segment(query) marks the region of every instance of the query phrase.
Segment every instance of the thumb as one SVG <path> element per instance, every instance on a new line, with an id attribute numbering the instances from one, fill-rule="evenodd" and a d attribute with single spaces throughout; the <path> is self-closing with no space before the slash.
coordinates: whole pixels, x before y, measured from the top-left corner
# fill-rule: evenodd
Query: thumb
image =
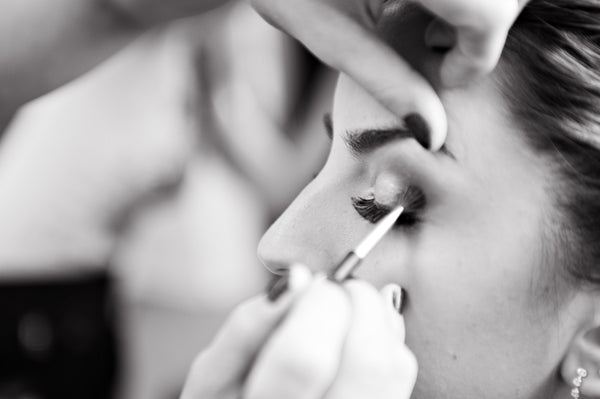
<path id="1" fill-rule="evenodd" d="M 259 296 L 248 300 L 239 305 L 230 315 L 208 348 L 197 357 L 189 373 L 181 399 L 187 399 L 202 397 L 211 397 L 215 394 L 238 388 L 243 381 L 258 354 L 277 326 L 283 319 L 299 293 L 307 287 L 311 279 L 310 271 L 304 266 L 296 265 L 290 268 L 289 287 L 288 291 L 275 302 L 270 301 L 266 295 Z"/>

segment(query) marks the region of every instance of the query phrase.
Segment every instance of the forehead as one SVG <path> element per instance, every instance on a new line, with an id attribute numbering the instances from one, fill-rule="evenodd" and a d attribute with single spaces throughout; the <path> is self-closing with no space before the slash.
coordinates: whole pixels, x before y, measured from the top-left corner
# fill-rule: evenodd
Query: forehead
<path id="1" fill-rule="evenodd" d="M 402 124 L 401 119 L 386 108 L 352 80 L 343 74 L 339 78 L 335 93 L 332 117 L 334 129 L 340 128 L 347 131 L 368 129 L 397 127 Z"/>

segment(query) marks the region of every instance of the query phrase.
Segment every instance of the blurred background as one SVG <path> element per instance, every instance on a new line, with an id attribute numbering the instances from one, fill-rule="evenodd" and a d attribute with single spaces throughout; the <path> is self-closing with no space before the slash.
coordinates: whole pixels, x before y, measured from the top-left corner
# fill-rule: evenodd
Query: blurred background
<path id="1" fill-rule="evenodd" d="M 83 77 L 22 108 L 0 138 L 0 308 L 4 315 L 0 330 L 0 398 L 27 398 L 78 397 L 46 389 L 51 385 L 85 384 L 86 378 L 106 378 L 106 392 L 97 391 L 99 397 L 159 399 L 177 398 L 193 358 L 210 340 L 230 310 L 241 301 L 261 291 L 270 277 L 255 254 L 260 236 L 325 162 L 329 144 L 322 125 L 323 114 L 329 111 L 335 76 L 292 40 L 266 24 L 246 4 L 234 2 L 199 17 L 183 20 L 149 33 Z M 84 376 L 86 368 L 96 377 Z"/>

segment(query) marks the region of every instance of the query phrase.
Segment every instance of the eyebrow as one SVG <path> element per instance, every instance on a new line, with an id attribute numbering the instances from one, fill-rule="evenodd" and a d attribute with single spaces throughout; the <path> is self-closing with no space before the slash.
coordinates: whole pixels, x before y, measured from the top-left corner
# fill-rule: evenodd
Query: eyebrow
<path id="1" fill-rule="evenodd" d="M 413 136 L 408 130 L 400 129 L 375 129 L 373 130 L 368 130 L 352 133 L 348 132 L 345 141 L 355 155 L 365 155 L 391 142 L 401 138 L 408 138 Z M 323 117 L 323 124 L 327 135 L 331 140 L 333 137 L 333 126 L 331 113 L 327 112 Z"/>
<path id="2" fill-rule="evenodd" d="M 347 145 L 355 156 L 367 155 L 384 146 L 398 140 L 410 138 L 414 138 L 414 134 L 409 129 L 395 128 L 391 128 L 389 129 L 376 129 L 351 132 L 347 132 L 345 139 Z M 453 153 L 447 149 L 446 143 L 440 148 L 439 152 L 451 158 L 456 161 L 457 160 Z"/>
<path id="3" fill-rule="evenodd" d="M 374 129 L 351 132 L 347 132 L 345 139 L 346 144 L 355 156 L 366 155 L 390 143 L 402 139 L 411 138 L 415 137 L 409 129 L 393 128 L 389 129 Z M 326 113 L 323 117 L 323 122 L 327 136 L 331 139 L 333 138 L 333 126 L 331 113 Z M 448 150 L 445 144 L 438 151 L 444 154 L 455 160 L 457 160 L 453 153 Z"/>
<path id="4" fill-rule="evenodd" d="M 366 155 L 392 142 L 402 139 L 410 138 L 414 137 L 410 131 L 405 129 L 394 128 L 392 129 L 381 129 L 365 130 L 347 133 L 344 139 L 347 145 L 356 156 Z"/>

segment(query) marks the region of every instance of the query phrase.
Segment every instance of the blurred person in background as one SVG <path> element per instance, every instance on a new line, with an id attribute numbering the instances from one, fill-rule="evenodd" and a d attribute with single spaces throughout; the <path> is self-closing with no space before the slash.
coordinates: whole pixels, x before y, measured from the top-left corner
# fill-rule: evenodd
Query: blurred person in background
<path id="1" fill-rule="evenodd" d="M 128 346 L 139 349 L 133 371 L 148 382 L 137 397 L 155 395 L 150 388 L 169 385 L 173 392 L 179 389 L 195 352 L 205 345 L 224 317 L 240 300 L 259 291 L 266 283 L 267 274 L 255 255 L 258 240 L 268 225 L 281 211 L 304 183 L 311 179 L 325 157 L 328 144 L 321 118 L 328 109 L 326 100 L 333 90 L 334 75 L 294 41 L 270 27 L 244 3 L 235 3 L 199 22 L 186 23 L 186 34 L 193 46 L 196 89 L 190 93 L 196 123 L 192 154 L 185 168 L 185 174 L 174 200 L 155 205 L 145 218 L 138 215 L 133 222 L 133 233 L 126 237 L 115 261 L 117 275 L 125 274 L 126 295 L 135 295 L 136 302 L 160 304 L 162 310 L 142 313 L 140 333 L 156 344 L 155 350 L 148 350 L 143 340 L 133 340 L 131 333 Z M 174 311 L 164 312 L 165 305 Z"/>
<path id="2" fill-rule="evenodd" d="M 93 79 L 76 82 L 74 91 L 66 90 L 40 102 L 14 117 L 21 106 L 75 78 L 138 37 L 149 28 L 188 13 L 203 11 L 219 2 L 194 2 L 194 9 L 180 9 L 186 2 L 170 2 L 171 7 L 164 7 L 158 2 L 34 1 L 11 1 L 2 4 L 1 23 L 2 36 L 0 66 L 2 126 L 13 124 L 0 146 L 0 220 L 0 275 L 1 337 L 0 396 L 4 398 L 105 398 L 113 396 L 118 366 L 117 334 L 112 285 L 107 270 L 126 217 L 137 203 L 154 191 L 177 182 L 183 169 L 180 140 L 160 134 L 179 129 L 172 107 L 153 118 L 136 108 L 142 95 L 164 95 L 166 91 L 154 87 L 154 93 L 134 84 L 118 96 L 93 84 Z M 118 80 L 119 67 L 114 64 L 93 72 L 102 83 Z M 134 125 L 123 124 L 116 128 L 106 121 L 115 115 L 134 114 L 138 119 Z M 88 94 L 101 97 L 87 108 L 81 106 Z M 140 131 L 152 131 L 160 133 L 146 142 Z M 102 107 L 102 95 L 114 108 Z M 139 152 L 139 143 L 152 143 Z"/>
<path id="3" fill-rule="evenodd" d="M 139 35 L 145 29 L 164 19 L 145 7 L 109 9 L 90 4 L 89 16 L 84 4 L 59 3 L 44 12 L 44 4 L 14 4 L 23 17 L 44 18 L 40 31 L 49 28 L 43 46 L 28 32 L 16 57 L 0 59 L 0 75 L 9 82 L 2 90 L 3 125 L 9 126 L 0 142 L 0 242 L 0 308 L 2 313 L 0 397 L 111 397 L 119 361 L 116 320 L 113 275 L 121 277 L 125 297 L 186 308 L 216 308 L 223 311 L 262 287 L 265 278 L 255 259 L 255 245 L 265 227 L 318 168 L 327 146 L 322 130 L 319 97 L 327 98 L 332 82 L 326 71 L 294 42 L 268 26 L 245 5 L 234 5 L 150 34 L 82 78 L 14 113 L 25 102 L 66 82 Z M 124 341 L 136 349 L 124 348 L 125 362 L 132 376 L 150 384 L 164 373 L 172 376 L 171 388 L 181 383 L 188 364 L 201 341 L 188 348 L 177 335 L 166 336 L 171 342 L 145 341 L 135 334 L 142 330 L 134 325 Z M 187 353 L 172 372 L 157 354 L 164 352 Z M 126 387 L 124 397 L 149 397 L 150 388 Z M 280 164 L 283 158 L 290 167 L 286 174 Z M 136 19 L 129 8 L 145 12 Z M 21 56 L 20 72 L 11 74 Z M 249 62 L 246 56 L 261 53 Z M 54 25 L 64 18 L 57 32 Z"/>

